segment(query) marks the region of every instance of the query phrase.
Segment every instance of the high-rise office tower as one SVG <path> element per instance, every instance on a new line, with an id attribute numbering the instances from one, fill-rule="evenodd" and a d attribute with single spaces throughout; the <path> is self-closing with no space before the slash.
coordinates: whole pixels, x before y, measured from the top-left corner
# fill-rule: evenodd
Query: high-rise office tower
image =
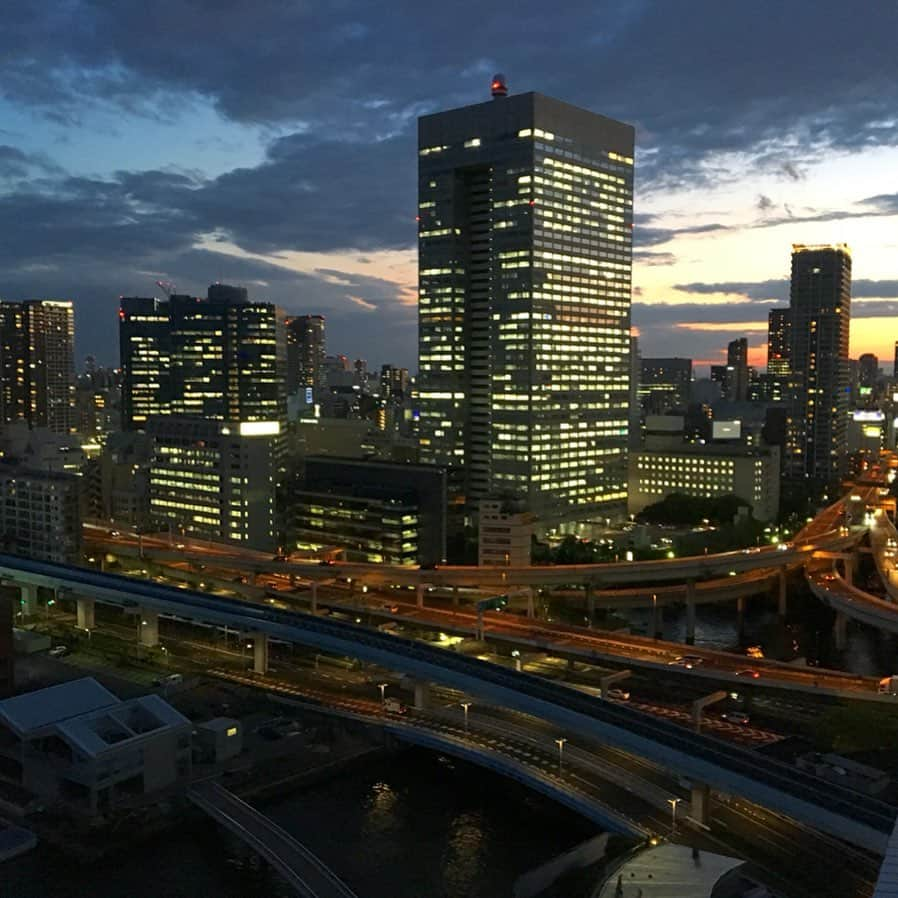
<path id="1" fill-rule="evenodd" d="M 729 342 L 727 350 L 727 367 L 724 398 L 734 401 L 744 401 L 748 398 L 749 377 L 748 354 L 748 345 L 746 337 Z"/>
<path id="2" fill-rule="evenodd" d="M 209 298 L 204 300 L 174 293 L 165 301 L 143 298 L 122 298 L 120 310 L 120 344 L 123 379 L 123 425 L 125 429 L 143 429 L 151 415 L 179 414 L 214 420 L 246 422 L 284 422 L 286 417 L 286 339 L 283 312 L 271 303 L 248 301 L 245 289 L 216 284 L 209 287 Z"/>
<path id="3" fill-rule="evenodd" d="M 291 316 L 287 321 L 287 390 L 290 395 L 303 390 L 311 401 L 325 385 L 325 373 L 324 362 L 326 354 L 325 329 L 325 318 L 320 315 Z"/>
<path id="4" fill-rule="evenodd" d="M 859 387 L 872 389 L 876 387 L 877 381 L 879 377 L 879 359 L 875 354 L 869 353 L 865 353 L 860 356 L 859 361 Z"/>
<path id="5" fill-rule="evenodd" d="M 847 451 L 847 415 L 849 407 L 849 336 L 851 293 L 851 254 L 846 244 L 820 246 L 794 245 L 792 254 L 790 303 L 791 321 L 790 352 L 792 376 L 792 426 L 795 434 L 790 438 L 788 476 L 794 482 L 805 480 L 813 491 L 836 485 L 845 472 Z"/>
<path id="6" fill-rule="evenodd" d="M 168 303 L 154 298 L 122 297 L 120 301 L 119 321 L 120 360 L 122 372 L 122 427 L 128 430 L 144 429 L 150 416 L 171 413 L 171 388 L 170 375 L 171 353 L 171 330 Z"/>
<path id="7" fill-rule="evenodd" d="M 25 419 L 31 427 L 46 427 L 57 433 L 68 433 L 73 431 L 75 420 L 74 321 L 72 303 L 67 301 L 34 300 L 22 302 L 0 302 L 0 412 L 4 423 Z"/>
<path id="8" fill-rule="evenodd" d="M 419 118 L 419 377 L 417 387 L 421 460 L 457 467 L 468 510 L 473 513 L 481 497 L 498 494 L 519 496 L 546 526 L 624 512 L 626 500 L 634 128 L 533 92 L 506 97 L 503 78 L 496 78 L 493 101 Z"/>

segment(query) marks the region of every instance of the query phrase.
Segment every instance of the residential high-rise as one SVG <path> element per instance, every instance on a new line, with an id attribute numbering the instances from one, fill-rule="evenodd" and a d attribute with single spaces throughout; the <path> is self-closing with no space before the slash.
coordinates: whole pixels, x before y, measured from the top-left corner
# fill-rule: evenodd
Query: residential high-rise
<path id="1" fill-rule="evenodd" d="M 895 342 L 895 347 L 893 365 L 893 378 L 898 381 L 898 341 Z"/>
<path id="2" fill-rule="evenodd" d="M 780 377 L 788 377 L 791 370 L 790 363 L 790 343 L 791 321 L 789 308 L 778 308 L 769 310 L 768 320 L 767 373 Z"/>
<path id="3" fill-rule="evenodd" d="M 0 418 L 4 424 L 23 419 L 32 427 L 46 427 L 57 433 L 70 433 L 75 427 L 74 320 L 72 303 L 67 301 L 34 300 L 21 302 L 0 301 Z"/>
<path id="4" fill-rule="evenodd" d="M 849 406 L 849 334 L 851 303 L 851 255 L 847 244 L 833 245 L 793 245 L 791 272 L 790 310 L 791 316 L 790 354 L 792 375 L 792 426 L 794 432 L 790 440 L 787 477 L 794 483 L 805 481 L 812 494 L 838 484 L 846 469 L 847 453 L 847 417 Z"/>
<path id="5" fill-rule="evenodd" d="M 175 294 L 164 301 L 150 298 L 122 298 L 120 309 L 120 346 L 123 377 L 123 425 L 125 429 L 143 429 L 150 416 L 170 414 L 188 415 L 212 420 L 244 422 L 286 421 L 286 339 L 283 312 L 271 303 L 248 301 L 245 289 L 214 283 L 206 300 Z"/>
<path id="6" fill-rule="evenodd" d="M 326 353 L 325 332 L 325 318 L 320 315 L 306 315 L 287 318 L 287 390 L 290 395 L 304 390 L 309 401 L 321 397 L 316 395 L 323 389 L 325 382 L 324 362 Z"/>
<path id="7" fill-rule="evenodd" d="M 634 128 L 533 92 L 505 98 L 502 78 L 496 78 L 493 101 L 419 118 L 419 377 L 416 388 L 421 461 L 454 466 L 460 471 L 461 491 L 471 515 L 481 498 L 499 494 L 519 497 L 545 528 L 573 521 L 624 514 L 626 500 Z"/>

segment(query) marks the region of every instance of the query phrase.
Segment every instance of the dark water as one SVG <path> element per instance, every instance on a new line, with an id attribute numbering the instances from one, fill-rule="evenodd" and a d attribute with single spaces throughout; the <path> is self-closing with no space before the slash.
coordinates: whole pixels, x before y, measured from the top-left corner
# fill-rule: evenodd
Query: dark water
<path id="1" fill-rule="evenodd" d="M 505 898 L 511 895 L 515 878 L 595 834 L 597 830 L 577 816 L 519 786 L 471 766 L 421 751 L 414 750 L 368 763 L 343 776 L 265 804 L 263 809 L 310 848 L 363 898 Z M 161 898 L 244 898 L 248 896 L 292 897 L 292 892 L 232 838 L 211 824 L 197 823 L 183 826 L 111 859 L 86 868 L 69 863 L 45 846 L 0 867 L 0 896 L 20 898 Z"/>

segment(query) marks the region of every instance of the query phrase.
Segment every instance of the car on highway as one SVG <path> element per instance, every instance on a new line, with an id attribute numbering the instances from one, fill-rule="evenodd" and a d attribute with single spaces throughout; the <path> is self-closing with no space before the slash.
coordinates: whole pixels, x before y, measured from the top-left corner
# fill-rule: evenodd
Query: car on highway
<path id="1" fill-rule="evenodd" d="M 737 671 L 736 676 L 756 679 L 760 677 L 760 673 L 756 670 L 752 669 L 746 669 Z"/>
<path id="2" fill-rule="evenodd" d="M 121 532 L 113 529 L 108 531 L 108 535 L 113 538 L 119 537 L 121 534 Z"/>
<path id="3" fill-rule="evenodd" d="M 681 666 L 687 669 L 692 669 L 703 664 L 704 659 L 698 656 L 692 655 L 688 655 L 686 656 L 679 656 L 668 663 L 669 666 Z"/>
<path id="4" fill-rule="evenodd" d="M 630 698 L 630 692 L 627 690 L 619 688 L 610 688 L 607 693 L 607 697 L 609 700 L 620 701 L 628 701 Z"/>
<path id="5" fill-rule="evenodd" d="M 323 559 L 318 562 L 318 566 L 335 566 L 335 561 L 331 559 Z"/>
<path id="6" fill-rule="evenodd" d="M 50 657 L 62 657 L 68 654 L 69 650 L 68 646 L 62 645 L 57 645 L 50 649 L 48 653 Z"/>
<path id="7" fill-rule="evenodd" d="M 725 720 L 725 721 L 739 725 L 747 725 L 750 721 L 749 716 L 743 712 L 739 711 L 729 711 L 721 713 L 721 719 Z"/>
<path id="8" fill-rule="evenodd" d="M 398 605 L 394 603 L 384 603 L 380 606 L 382 610 L 388 611 L 391 613 L 398 613 L 400 609 Z"/>
<path id="9" fill-rule="evenodd" d="M 761 550 L 760 547 L 750 547 L 742 550 L 743 554 L 753 554 L 760 553 Z"/>

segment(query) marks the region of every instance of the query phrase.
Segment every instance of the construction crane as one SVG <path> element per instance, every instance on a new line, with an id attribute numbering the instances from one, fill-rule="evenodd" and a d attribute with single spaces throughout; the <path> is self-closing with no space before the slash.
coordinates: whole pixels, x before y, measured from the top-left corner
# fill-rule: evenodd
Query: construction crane
<path id="1" fill-rule="evenodd" d="M 176 292 L 176 286 L 173 282 L 158 280 L 154 283 L 163 290 L 167 298 L 170 298 L 172 294 Z"/>

